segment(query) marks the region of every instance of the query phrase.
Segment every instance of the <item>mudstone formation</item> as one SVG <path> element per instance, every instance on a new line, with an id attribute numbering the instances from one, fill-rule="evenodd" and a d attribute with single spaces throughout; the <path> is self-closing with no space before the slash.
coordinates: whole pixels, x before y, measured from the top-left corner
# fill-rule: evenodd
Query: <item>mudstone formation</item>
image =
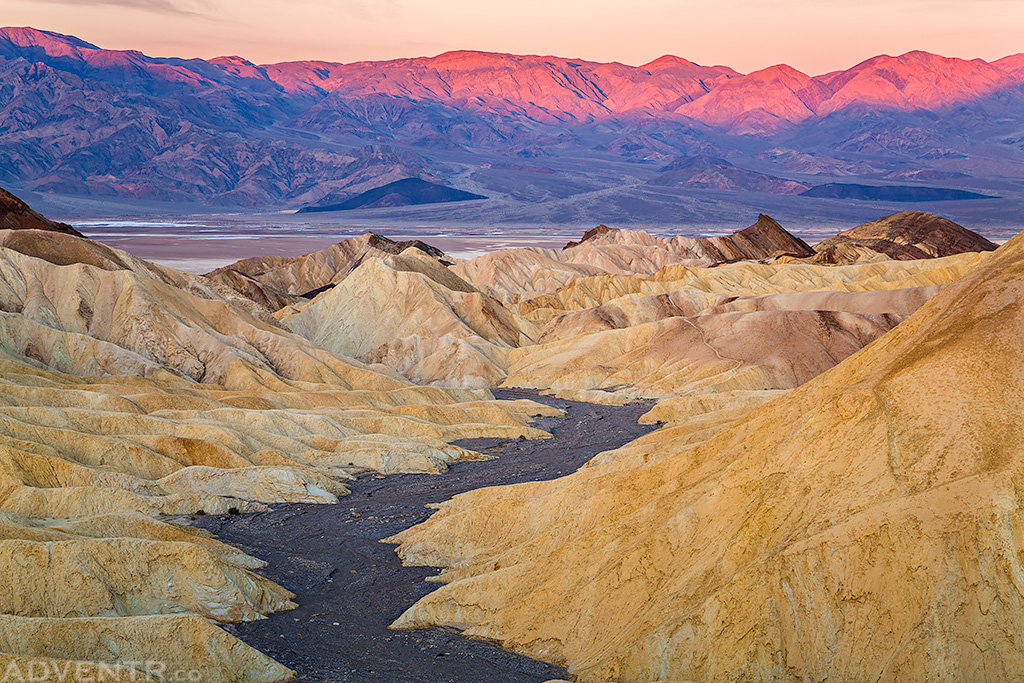
<path id="1" fill-rule="evenodd" d="M 568 398 L 609 403 L 657 399 L 643 420 L 663 427 L 554 481 L 472 491 L 446 502 L 431 519 L 392 538 L 406 563 L 443 567 L 443 586 L 410 607 L 394 626 L 453 625 L 521 652 L 565 665 L 581 681 L 951 679 L 1006 680 L 1024 669 L 1015 635 L 1024 619 L 1021 591 L 1020 465 L 1022 238 L 999 247 L 960 226 L 929 214 L 906 212 L 871 222 L 811 247 L 764 214 L 750 227 L 720 238 L 669 238 L 601 226 L 562 249 L 510 248 L 463 262 L 421 242 L 395 242 L 371 233 L 304 256 L 248 259 L 203 276 L 173 270 L 95 242 L 2 194 L 0 271 L 0 567 L 9 578 L 0 592 L 0 667 L 41 659 L 111 665 L 125 681 L 140 673 L 125 663 L 159 659 L 217 682 L 271 683 L 294 674 L 215 626 L 291 608 L 293 594 L 254 572 L 263 562 L 183 523 L 197 514 L 257 511 L 278 502 L 335 504 L 358 472 L 443 474 L 449 464 L 484 457 L 450 442 L 469 437 L 545 438 L 529 421 L 558 411 L 529 400 L 495 400 L 489 387 L 529 387 Z"/>

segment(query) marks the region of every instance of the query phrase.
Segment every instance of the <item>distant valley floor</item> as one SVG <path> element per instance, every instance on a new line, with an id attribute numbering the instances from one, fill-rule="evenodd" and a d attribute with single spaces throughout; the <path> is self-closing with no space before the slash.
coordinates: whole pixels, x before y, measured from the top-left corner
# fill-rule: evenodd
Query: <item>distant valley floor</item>
<path id="1" fill-rule="evenodd" d="M 757 193 L 734 194 L 735 203 L 708 204 L 707 211 L 691 216 L 683 211 L 672 221 L 627 216 L 610 201 L 606 217 L 596 210 L 580 214 L 570 222 L 547 221 L 495 223 L 493 217 L 454 213 L 450 206 L 316 214 L 276 213 L 188 213 L 185 207 L 136 203 L 110 203 L 25 193 L 50 214 L 72 224 L 87 236 L 147 260 L 194 273 L 205 273 L 246 257 L 275 255 L 286 256 L 312 252 L 371 230 L 396 240 L 422 239 L 457 258 L 469 259 L 500 249 L 516 247 L 559 248 L 601 222 L 613 227 L 643 229 L 655 235 L 692 237 L 728 234 L 750 223 L 762 212 L 772 215 L 790 232 L 812 245 L 860 221 L 870 221 L 885 213 L 920 207 L 908 205 L 774 196 Z M 1021 230 L 1020 216 L 1024 214 L 1024 203 L 1013 199 L 921 203 L 922 207 L 967 226 L 999 244 Z M 797 204 L 811 201 L 818 209 L 803 215 Z"/>

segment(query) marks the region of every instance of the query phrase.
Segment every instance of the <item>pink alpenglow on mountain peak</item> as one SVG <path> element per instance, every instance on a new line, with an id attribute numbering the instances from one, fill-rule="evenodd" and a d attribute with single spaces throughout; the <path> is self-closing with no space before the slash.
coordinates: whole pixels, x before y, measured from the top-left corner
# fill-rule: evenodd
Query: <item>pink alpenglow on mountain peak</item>
<path id="1" fill-rule="evenodd" d="M 729 81 L 702 98 L 679 108 L 677 112 L 711 125 L 731 127 L 738 132 L 760 132 L 773 129 L 789 123 L 798 123 L 814 116 L 817 107 L 828 95 L 828 90 L 818 81 L 787 65 L 775 65 Z"/>
<path id="2" fill-rule="evenodd" d="M 905 111 L 917 109 L 935 109 L 981 98 L 1015 83 L 1014 77 L 998 66 L 979 60 L 967 60 L 944 57 L 921 51 L 912 51 L 896 57 L 882 55 L 871 58 L 845 71 L 818 78 L 835 93 L 816 113 L 823 115 L 837 111 L 854 103 L 889 107 Z"/>
<path id="3" fill-rule="evenodd" d="M 991 62 L 992 65 L 1012 75 L 1020 83 L 1024 83 L 1024 53 L 1017 54 L 1008 56 L 1004 58 Z"/>
<path id="4" fill-rule="evenodd" d="M 708 124 L 727 128 L 734 133 L 761 133 L 831 114 L 852 106 L 863 106 L 903 111 L 926 110 L 936 111 L 959 104 L 974 101 L 1014 87 L 1024 81 L 1024 58 L 1010 57 L 995 63 L 946 57 L 920 51 L 914 51 L 895 57 L 881 55 L 867 60 L 847 70 L 811 77 L 785 65 L 774 66 L 728 81 L 704 97 L 680 107 L 677 112 Z"/>
<path id="5" fill-rule="evenodd" d="M 859 106 L 905 111 L 938 110 L 1019 87 L 1024 81 L 1024 53 L 992 62 L 944 57 L 921 51 L 873 57 L 845 70 L 812 77 L 783 63 L 743 75 L 727 66 L 705 66 L 668 54 L 639 67 L 559 57 L 459 50 L 434 56 L 345 64 L 320 61 L 304 61 L 259 65 L 239 56 L 216 57 L 208 61 L 155 59 L 134 51 L 105 50 L 78 38 L 30 28 L 0 28 L 0 48 L 4 42 L 16 49 L 40 47 L 49 58 L 70 59 L 94 69 L 104 69 L 134 80 L 166 81 L 213 88 L 221 87 L 205 65 L 216 67 L 228 77 L 257 80 L 290 94 L 306 94 L 317 97 L 333 93 L 336 98 L 391 97 L 413 102 L 434 103 L 489 117 L 524 117 L 545 124 L 582 124 L 624 116 L 686 117 L 737 134 L 763 134 Z"/>

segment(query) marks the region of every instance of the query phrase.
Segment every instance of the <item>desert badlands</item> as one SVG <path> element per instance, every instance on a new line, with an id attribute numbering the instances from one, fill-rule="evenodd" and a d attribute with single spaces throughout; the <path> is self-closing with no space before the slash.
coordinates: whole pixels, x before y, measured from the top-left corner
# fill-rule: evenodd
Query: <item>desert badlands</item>
<path id="1" fill-rule="evenodd" d="M 287 510 L 343 508 L 353 486 L 371 476 L 382 496 L 402 497 L 399 481 L 443 481 L 449 468 L 470 471 L 496 455 L 509 471 L 549 439 L 568 405 L 594 404 L 590 429 L 605 429 L 597 419 L 629 408 L 645 428 L 547 479 L 465 490 L 411 528 L 395 528 L 381 548 L 407 565 L 443 568 L 434 589 L 403 605 L 395 630 L 445 626 L 561 668 L 577 681 L 1003 681 L 1024 673 L 1024 566 L 1022 397 L 1024 237 L 998 246 L 948 219 L 912 211 L 885 216 L 810 246 L 766 215 L 731 235 L 693 239 L 598 227 L 562 249 L 518 248 L 461 261 L 423 242 L 398 242 L 370 233 L 303 256 L 250 258 L 201 276 L 170 269 L 95 242 L 0 192 L 0 572 L 0 669 L 46 660 L 49 680 L 74 680 L 67 663 L 100 663 L 117 680 L 160 679 L 137 663 L 159 660 L 211 683 L 264 683 L 316 676 L 303 661 L 276 661 L 222 625 L 256 621 L 295 608 L 302 598 L 269 578 L 258 547 L 234 548 L 203 528 Z"/>

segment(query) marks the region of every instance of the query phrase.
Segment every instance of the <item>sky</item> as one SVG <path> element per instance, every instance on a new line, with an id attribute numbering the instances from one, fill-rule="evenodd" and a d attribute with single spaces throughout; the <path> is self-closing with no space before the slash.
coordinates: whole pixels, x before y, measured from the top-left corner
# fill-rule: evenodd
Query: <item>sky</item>
<path id="1" fill-rule="evenodd" d="M 345 62 L 431 55 L 455 49 L 551 55 L 638 65 L 669 53 L 703 64 L 726 64 L 744 73 L 783 62 L 812 75 L 845 68 L 878 54 L 896 54 L 918 49 L 955 57 L 993 59 L 1024 51 L 1024 0 L 286 0 L 0 0 L 0 25 L 28 26 L 70 34 L 109 49 L 136 49 L 153 56 L 202 57 L 237 54 L 257 63 L 310 59 Z"/>

